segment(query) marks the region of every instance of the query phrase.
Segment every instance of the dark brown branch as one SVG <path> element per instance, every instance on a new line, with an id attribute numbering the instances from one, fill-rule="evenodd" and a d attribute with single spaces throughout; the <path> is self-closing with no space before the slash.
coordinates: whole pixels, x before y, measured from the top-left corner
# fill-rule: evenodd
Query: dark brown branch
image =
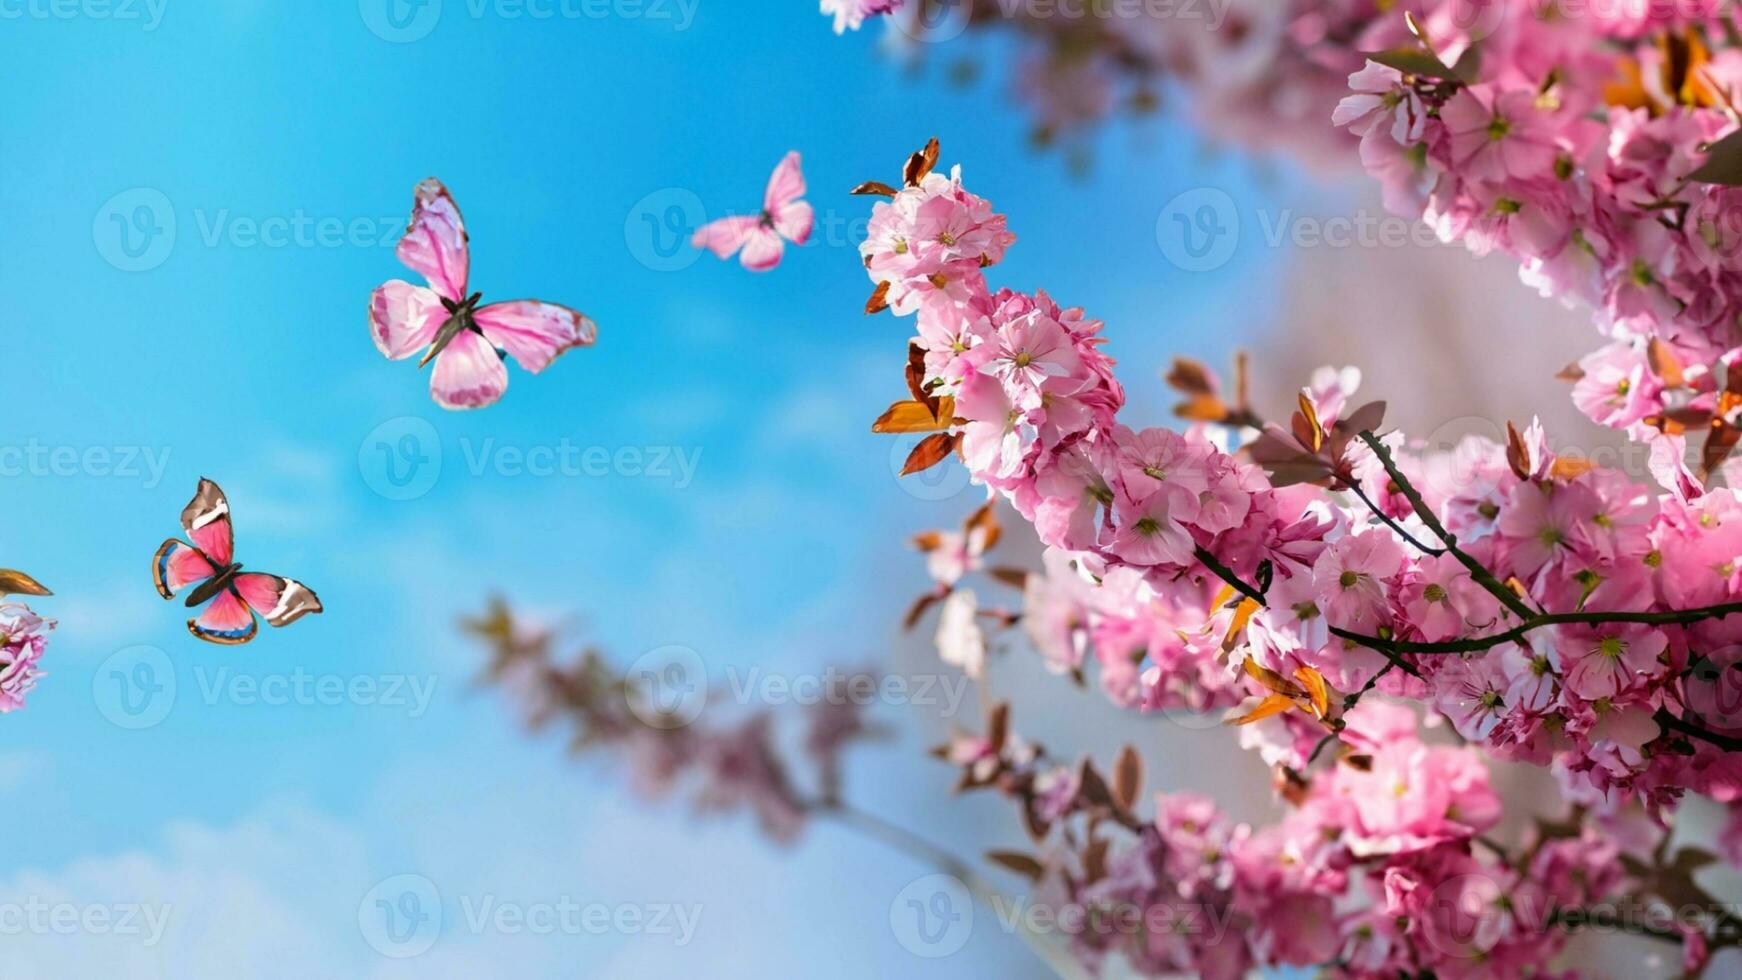
<path id="1" fill-rule="evenodd" d="M 1536 615 L 1514 591 L 1504 585 L 1481 563 L 1457 546 L 1456 538 L 1443 525 L 1413 485 L 1399 470 L 1389 452 L 1371 431 L 1365 429 L 1358 435 L 1377 456 L 1392 482 L 1411 504 L 1418 518 L 1445 544 L 1445 548 L 1468 570 L 1474 580 L 1520 618 L 1527 620 Z"/>
<path id="2" fill-rule="evenodd" d="M 1197 546 L 1194 552 L 1195 556 L 1203 565 L 1238 592 L 1255 601 L 1261 606 L 1266 606 L 1265 594 L 1239 577 L 1237 573 L 1220 562 L 1213 553 L 1201 546 Z"/>

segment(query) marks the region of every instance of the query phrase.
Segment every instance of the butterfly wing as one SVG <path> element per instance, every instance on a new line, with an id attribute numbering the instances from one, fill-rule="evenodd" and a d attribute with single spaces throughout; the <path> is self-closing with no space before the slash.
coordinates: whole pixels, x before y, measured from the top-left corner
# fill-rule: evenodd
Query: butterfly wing
<path id="1" fill-rule="evenodd" d="M 323 608 L 317 594 L 296 580 L 263 573 L 241 573 L 232 581 L 235 591 L 249 608 L 274 627 L 284 626 L 307 614 L 323 612 Z"/>
<path id="2" fill-rule="evenodd" d="M 232 527 L 228 502 L 222 490 L 214 482 L 202 477 L 194 496 L 182 512 L 181 521 L 193 544 L 213 566 L 221 567 L 230 564 L 234 555 Z"/>
<path id="3" fill-rule="evenodd" d="M 400 280 L 392 280 L 376 288 L 370 297 L 369 318 L 372 337 L 377 347 L 386 357 L 397 360 L 405 358 L 429 346 L 448 314 L 437 291 Z"/>
<path id="4" fill-rule="evenodd" d="M 210 642 L 229 645 L 245 643 L 256 636 L 258 625 L 253 614 L 233 586 L 218 592 L 195 618 L 188 620 L 188 629 L 197 638 Z"/>
<path id="5" fill-rule="evenodd" d="M 728 216 L 706 224 L 692 236 L 691 247 L 707 249 L 721 259 L 729 258 L 746 244 L 761 222 L 757 216 Z"/>
<path id="6" fill-rule="evenodd" d="M 171 538 L 164 542 L 153 557 L 152 567 L 154 583 L 163 598 L 170 599 L 183 588 L 196 582 L 205 580 L 216 574 L 217 569 L 200 550 L 178 539 Z"/>
<path id="7" fill-rule="evenodd" d="M 444 185 L 433 177 L 420 182 L 415 193 L 414 208 L 407 228 L 396 249 L 397 256 L 408 267 L 424 275 L 433 289 L 443 297 L 458 302 L 465 298 L 469 275 L 469 251 L 468 238 L 459 209 Z"/>
<path id="8" fill-rule="evenodd" d="M 431 377 L 431 394 L 436 404 L 451 410 L 486 407 L 500 399 L 508 384 L 507 370 L 500 355 L 485 337 L 471 330 L 463 330 L 437 355 Z"/>
<path id="9" fill-rule="evenodd" d="M 489 342 L 508 353 L 525 370 L 537 374 L 568 349 L 593 344 L 597 334 L 597 324 L 584 314 L 559 305 L 533 300 L 524 300 L 487 305 L 475 311 L 474 320 Z"/>
<path id="10" fill-rule="evenodd" d="M 772 228 L 758 225 L 751 233 L 740 256 L 740 261 L 745 268 L 754 272 L 763 272 L 775 268 L 782 259 L 784 251 L 784 243 L 778 233 Z"/>
<path id="11" fill-rule="evenodd" d="M 798 200 L 806 191 L 806 182 L 801 170 L 800 154 L 795 150 L 786 155 L 773 172 L 765 192 L 764 211 L 771 215 Z"/>

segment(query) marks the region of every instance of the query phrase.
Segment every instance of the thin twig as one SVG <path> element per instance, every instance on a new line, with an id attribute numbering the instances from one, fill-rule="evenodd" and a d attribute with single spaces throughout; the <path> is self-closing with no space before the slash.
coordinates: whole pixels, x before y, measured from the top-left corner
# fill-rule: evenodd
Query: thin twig
<path id="1" fill-rule="evenodd" d="M 1436 556 L 1444 554 L 1445 550 L 1427 545 L 1419 541 L 1398 522 L 1380 508 L 1368 496 L 1357 482 L 1345 482 L 1342 488 L 1353 492 L 1372 512 L 1375 516 L 1416 549 L 1426 554 Z"/>
<path id="2" fill-rule="evenodd" d="M 1742 602 L 1732 602 L 1691 609 L 1654 612 L 1625 611 L 1553 613 L 1535 614 L 1511 629 L 1487 636 L 1445 641 L 1420 641 L 1400 640 L 1362 634 L 1330 626 L 1334 635 L 1383 652 L 1426 654 L 1457 654 L 1479 652 L 1510 642 L 1519 641 L 1533 631 L 1552 625 L 1630 623 L 1661 626 L 1682 625 L 1742 613 Z"/>
<path id="3" fill-rule="evenodd" d="M 1202 546 L 1195 546 L 1194 555 L 1203 565 L 1238 592 L 1255 601 L 1261 606 L 1266 606 L 1265 593 L 1241 579 L 1234 571 L 1219 561 L 1215 555 Z"/>
<path id="4" fill-rule="evenodd" d="M 1514 591 L 1504 585 L 1481 563 L 1457 546 L 1456 538 L 1443 525 L 1413 485 L 1399 470 L 1389 452 L 1370 430 L 1364 430 L 1358 435 L 1377 456 L 1394 485 L 1409 501 L 1417 516 L 1445 545 L 1446 549 L 1468 570 L 1475 581 L 1522 619 L 1530 619 L 1535 613 Z"/>

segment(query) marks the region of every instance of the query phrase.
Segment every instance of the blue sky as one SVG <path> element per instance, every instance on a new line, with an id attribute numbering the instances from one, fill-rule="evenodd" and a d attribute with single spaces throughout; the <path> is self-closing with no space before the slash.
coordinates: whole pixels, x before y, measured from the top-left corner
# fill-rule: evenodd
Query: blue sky
<path id="1" fill-rule="evenodd" d="M 11 393 L 0 453 L 7 564 L 32 572 L 58 592 L 36 606 L 62 621 L 29 709 L 7 716 L 0 780 L 13 814 L 0 891 L 93 904 L 173 904 L 163 942 L 142 950 L 110 937 L 26 938 L 20 977 L 105 969 L 125 976 L 456 975 L 513 964 L 524 975 L 624 975 L 704 966 L 710 976 L 748 975 L 961 975 L 962 959 L 916 960 L 890 934 L 890 900 L 925 868 L 823 827 L 790 854 L 760 843 L 742 823 L 713 824 L 627 802 L 617 775 L 520 735 L 498 697 L 473 685 L 477 657 L 451 626 L 497 590 L 574 624 L 622 660 L 670 643 L 697 649 L 713 671 L 756 666 L 794 673 L 885 659 L 899 640 L 893 623 L 923 574 L 904 547 L 912 530 L 959 521 L 974 497 L 906 490 L 891 476 L 891 444 L 866 429 L 899 388 L 906 324 L 859 314 L 867 290 L 852 229 L 868 207 L 844 191 L 862 179 L 893 179 L 905 154 L 933 135 L 1020 235 L 996 282 L 1051 293 L 1106 320 L 1137 410 L 1157 418 L 1168 402 L 1155 374 L 1176 349 L 1216 362 L 1271 309 L 1263 283 L 1276 255 L 1248 248 L 1212 274 L 1180 273 L 1157 248 L 1157 216 L 1179 192 L 1212 185 L 1253 203 L 1279 192 L 1244 162 L 1208 157 L 1190 135 L 1164 123 L 1103 133 L 1087 176 L 1030 147 L 995 48 L 963 48 L 914 73 L 878 48 L 878 30 L 838 39 L 810 5 L 698 3 L 687 26 L 677 8 L 614 4 L 611 17 L 530 18 L 518 4 L 450 0 L 426 34 L 401 44 L 382 39 L 371 1 L 169 0 L 160 8 L 10 4 L 0 34 L 9 103 L 0 136 L 0 268 Z M 414 366 L 381 359 L 363 326 L 368 290 L 404 273 L 391 253 L 416 181 L 434 173 L 456 194 L 473 236 L 472 282 L 489 300 L 534 295 L 584 309 L 600 323 L 600 341 L 534 378 L 514 370 L 502 404 L 470 415 L 441 412 Z M 236 649 L 197 644 L 149 584 L 147 560 L 204 474 L 229 491 L 242 561 L 317 587 L 328 611 Z M 801 150 L 819 220 L 816 240 L 761 277 L 647 237 L 675 205 L 716 215 L 755 208 L 770 169 L 787 149 Z M 643 935 L 534 937 L 470 932 L 457 923 L 480 896 L 533 905 L 568 895 L 582 901 L 703 903 L 693 943 Z M 940 837 L 1005 813 L 939 799 L 950 778 L 921 757 L 922 731 L 864 756 L 857 794 L 884 815 L 924 821 Z M 381 958 L 359 933 L 358 905 L 379 881 L 405 872 L 436 882 L 450 926 L 422 958 Z M 117 681 L 142 661 L 173 673 L 177 692 L 157 725 L 115 725 Z M 516 471 L 513 450 L 628 451 L 621 473 L 541 476 Z M 400 684 L 404 705 L 381 689 L 327 703 L 262 704 L 249 690 L 302 677 L 347 685 Z M 418 457 L 443 457 L 416 499 L 401 500 L 381 467 L 407 434 Z M 1040 967 L 1009 937 L 977 934 L 960 957 L 1022 977 Z M 977 86 L 951 86 L 938 65 L 965 53 L 990 59 Z M 683 455 L 694 472 L 636 473 L 659 452 Z"/>

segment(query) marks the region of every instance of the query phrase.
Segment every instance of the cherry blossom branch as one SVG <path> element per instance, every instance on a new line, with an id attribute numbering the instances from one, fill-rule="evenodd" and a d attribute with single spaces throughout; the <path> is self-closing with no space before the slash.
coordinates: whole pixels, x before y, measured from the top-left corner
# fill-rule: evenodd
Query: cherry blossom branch
<path id="1" fill-rule="evenodd" d="M 1380 508 L 1368 496 L 1357 482 L 1343 482 L 1342 488 L 1353 492 L 1372 512 L 1378 519 L 1420 552 L 1429 555 L 1437 556 L 1445 553 L 1445 549 L 1432 547 L 1419 541 L 1398 522 Z"/>
<path id="2" fill-rule="evenodd" d="M 1237 573 L 1224 564 L 1211 552 L 1201 545 L 1194 548 L 1194 555 L 1202 564 L 1219 578 L 1238 592 L 1253 600 L 1261 606 L 1266 606 L 1266 593 L 1242 580 Z"/>
<path id="3" fill-rule="evenodd" d="M 1362 430 L 1358 436 L 1377 456 L 1391 481 L 1410 503 L 1416 515 L 1430 531 L 1444 543 L 1446 548 L 1470 573 L 1474 580 L 1520 618 L 1529 620 L 1535 613 L 1514 591 L 1506 587 L 1484 566 L 1472 556 L 1457 546 L 1456 537 L 1447 530 L 1410 481 L 1403 475 L 1388 451 L 1370 430 Z"/>
<path id="4" fill-rule="evenodd" d="M 1380 652 L 1423 654 L 1456 654 L 1480 652 L 1508 643 L 1522 640 L 1531 632 L 1549 626 L 1573 624 L 1596 625 L 1616 623 L 1629 623 L 1660 626 L 1683 625 L 1742 613 L 1742 601 L 1691 609 L 1654 612 L 1625 611 L 1552 613 L 1535 614 L 1524 622 L 1501 633 L 1459 640 L 1437 641 L 1412 641 L 1363 634 L 1331 626 L 1330 633 Z"/>

